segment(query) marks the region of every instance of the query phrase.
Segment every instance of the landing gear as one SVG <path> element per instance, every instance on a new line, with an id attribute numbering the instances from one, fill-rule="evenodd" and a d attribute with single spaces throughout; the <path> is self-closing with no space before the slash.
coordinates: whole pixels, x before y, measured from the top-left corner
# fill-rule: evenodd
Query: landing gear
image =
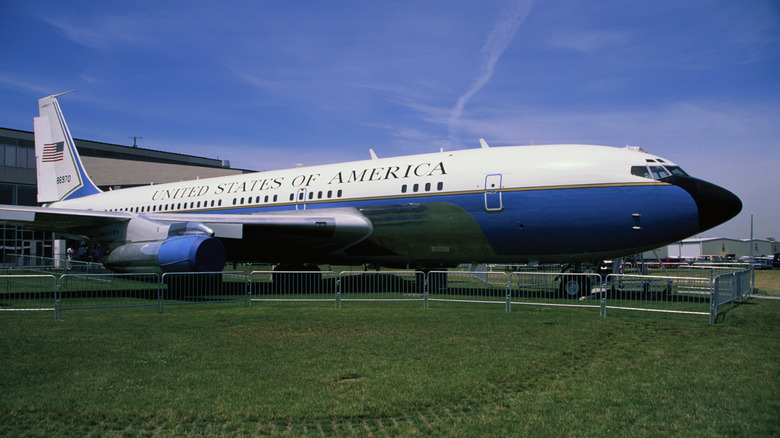
<path id="1" fill-rule="evenodd" d="M 273 273 L 271 279 L 275 292 L 280 293 L 286 293 L 299 292 L 312 293 L 321 289 L 319 287 L 321 280 L 320 269 L 318 265 L 308 264 L 279 264 L 273 268 Z"/>
<path id="2" fill-rule="evenodd" d="M 563 298 L 573 299 L 577 299 L 588 296 L 592 293 L 592 277 L 582 273 L 595 270 L 595 267 L 586 263 L 578 263 L 564 266 L 561 272 L 559 288 L 559 296 Z"/>
<path id="3" fill-rule="evenodd" d="M 583 296 L 591 294 L 591 280 L 588 276 L 566 275 L 561 278 L 561 282 L 559 288 L 560 296 L 564 298 L 577 299 Z"/>

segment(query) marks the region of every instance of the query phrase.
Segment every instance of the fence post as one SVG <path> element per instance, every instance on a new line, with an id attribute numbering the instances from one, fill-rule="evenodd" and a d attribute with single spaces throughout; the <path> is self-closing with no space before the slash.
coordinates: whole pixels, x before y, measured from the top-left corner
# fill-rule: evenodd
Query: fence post
<path id="1" fill-rule="evenodd" d="M 164 292 L 165 272 L 159 276 L 158 289 L 158 313 L 164 313 Z"/>
<path id="2" fill-rule="evenodd" d="M 508 275 L 506 278 L 506 312 L 511 312 L 511 283 L 510 278 Z"/>
<path id="3" fill-rule="evenodd" d="M 342 272 L 336 277 L 335 284 L 336 288 L 335 292 L 336 296 L 335 303 L 335 308 L 340 309 L 341 309 L 341 287 L 342 283 L 341 279 L 342 279 L 343 272 Z"/>
<path id="4" fill-rule="evenodd" d="M 247 299 L 248 307 L 252 309 L 252 301 L 251 296 L 252 288 L 251 277 L 251 273 L 246 276 L 246 285 Z"/>
<path id="5" fill-rule="evenodd" d="M 423 272 L 423 302 L 424 308 L 429 308 L 429 292 L 430 284 L 429 277 L 431 272 L 430 271 L 428 272 Z M 445 279 L 445 284 L 446 282 L 446 277 Z"/>
<path id="6" fill-rule="evenodd" d="M 61 283 L 62 275 L 55 281 L 55 320 L 62 320 L 61 313 Z"/>
<path id="7" fill-rule="evenodd" d="M 710 324 L 713 325 L 717 317 L 717 312 L 718 306 L 717 304 L 718 300 L 718 296 L 716 284 L 716 280 L 711 280 L 710 283 L 711 287 L 710 298 Z"/>

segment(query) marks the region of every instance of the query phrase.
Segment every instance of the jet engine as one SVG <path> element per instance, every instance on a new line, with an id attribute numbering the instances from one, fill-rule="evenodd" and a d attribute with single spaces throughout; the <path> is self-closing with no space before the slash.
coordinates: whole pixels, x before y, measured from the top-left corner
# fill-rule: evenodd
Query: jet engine
<path id="1" fill-rule="evenodd" d="M 115 248 L 104 258 L 103 263 L 107 268 L 115 272 L 139 273 L 144 272 L 215 272 L 220 271 L 224 268 L 226 261 L 226 252 L 224 246 L 220 240 L 213 237 L 201 235 L 185 235 L 181 236 L 171 236 L 161 241 L 128 243 Z"/>

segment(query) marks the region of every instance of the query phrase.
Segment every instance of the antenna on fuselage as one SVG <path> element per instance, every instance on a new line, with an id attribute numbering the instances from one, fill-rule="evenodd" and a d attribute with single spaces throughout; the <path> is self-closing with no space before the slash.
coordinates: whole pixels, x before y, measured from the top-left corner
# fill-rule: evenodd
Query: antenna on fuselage
<path id="1" fill-rule="evenodd" d="M 377 160 L 378 158 L 373 149 L 370 148 L 369 150 L 370 154 L 372 160 Z"/>
<path id="2" fill-rule="evenodd" d="M 481 148 L 485 149 L 489 148 L 489 146 L 487 142 L 486 142 L 484 138 L 480 138 L 479 140 L 481 147 Z"/>

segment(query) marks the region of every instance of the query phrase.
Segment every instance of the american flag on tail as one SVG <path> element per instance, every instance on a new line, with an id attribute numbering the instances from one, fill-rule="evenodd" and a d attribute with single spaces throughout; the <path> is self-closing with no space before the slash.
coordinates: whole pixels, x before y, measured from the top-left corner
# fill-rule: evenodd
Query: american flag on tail
<path id="1" fill-rule="evenodd" d="M 44 144 L 42 162 L 53 162 L 62 161 L 64 156 L 64 142 L 59 142 L 55 143 L 49 144 Z"/>

